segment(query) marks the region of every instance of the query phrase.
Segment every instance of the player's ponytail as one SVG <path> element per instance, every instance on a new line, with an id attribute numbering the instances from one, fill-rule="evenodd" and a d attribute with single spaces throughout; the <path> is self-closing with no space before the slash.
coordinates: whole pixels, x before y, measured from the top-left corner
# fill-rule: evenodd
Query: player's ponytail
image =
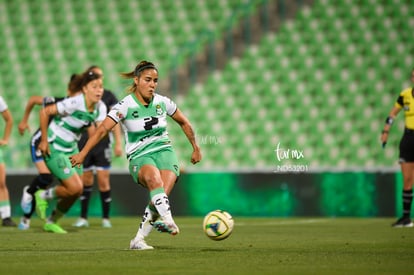
<path id="1" fill-rule="evenodd" d="M 68 86 L 69 87 L 67 87 L 70 94 L 71 95 L 72 95 L 78 92 L 82 89 L 81 82 L 82 82 L 82 78 L 80 74 L 72 74 L 69 81 Z"/>

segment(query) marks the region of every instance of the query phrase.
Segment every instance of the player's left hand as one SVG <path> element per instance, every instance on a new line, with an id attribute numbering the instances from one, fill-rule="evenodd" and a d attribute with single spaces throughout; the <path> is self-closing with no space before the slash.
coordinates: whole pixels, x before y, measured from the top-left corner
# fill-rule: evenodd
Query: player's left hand
<path id="1" fill-rule="evenodd" d="M 202 157 L 201 151 L 198 149 L 196 150 L 194 150 L 191 157 L 191 163 L 194 164 L 195 164 L 201 161 Z"/>

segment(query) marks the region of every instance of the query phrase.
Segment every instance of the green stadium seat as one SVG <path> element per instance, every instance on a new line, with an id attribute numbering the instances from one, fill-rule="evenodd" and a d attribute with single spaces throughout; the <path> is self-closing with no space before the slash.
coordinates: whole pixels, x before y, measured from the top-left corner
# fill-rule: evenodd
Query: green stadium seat
<path id="1" fill-rule="evenodd" d="M 252 46 L 238 59 L 232 60 L 222 71 L 211 74 L 205 83 L 190 88 L 179 107 L 187 111 L 198 132 L 205 137 L 221 134 L 226 146 L 206 144 L 206 160 L 201 167 L 272 167 L 275 163 L 274 152 L 262 148 L 274 146 L 278 139 L 308 149 L 311 165 L 324 167 L 335 165 L 343 167 L 376 165 L 373 139 L 378 139 L 375 129 L 367 130 L 368 125 L 384 115 L 383 106 L 391 104 L 406 81 L 414 59 L 406 54 L 413 50 L 410 42 L 414 21 L 407 19 L 414 11 L 414 6 L 404 1 L 375 3 L 316 1 L 313 5 L 303 8 L 293 20 L 281 26 L 278 32 L 264 36 L 257 45 Z M 38 92 L 62 94 L 65 90 L 68 76 L 73 72 L 79 72 L 92 62 L 105 67 L 105 86 L 121 91 L 129 82 L 119 78 L 118 73 L 129 70 L 139 59 L 148 59 L 159 64 L 161 76 L 168 76 L 174 54 L 208 28 L 219 40 L 230 23 L 229 18 L 234 15 L 236 26 L 242 12 L 254 13 L 262 1 L 242 2 L 238 0 L 184 1 L 154 1 L 147 3 L 136 1 L 91 2 L 73 1 L 20 1 L 5 1 L 5 8 L 0 14 L 8 22 L 0 30 L 0 34 L 7 42 L 0 45 L 1 73 L 0 88 L 5 91 L 23 91 L 22 97 Z M 10 162 L 17 168 L 31 167 L 26 146 L 14 146 Z M 170 132 L 182 157 L 191 149 L 179 127 L 172 127 Z M 394 149 L 389 149 L 378 165 L 395 164 Z M 11 99 L 10 107 L 21 111 L 21 102 Z M 174 62 L 178 66 L 189 60 L 185 54 Z M 344 128 L 332 122 L 332 115 L 344 122 Z M 343 131 L 347 126 L 353 134 L 351 138 Z M 120 161 L 115 164 L 121 167 L 126 162 Z M 205 42 L 194 50 L 201 51 Z M 21 71 L 25 76 L 15 77 Z M 346 121 L 353 121 L 351 127 Z"/>

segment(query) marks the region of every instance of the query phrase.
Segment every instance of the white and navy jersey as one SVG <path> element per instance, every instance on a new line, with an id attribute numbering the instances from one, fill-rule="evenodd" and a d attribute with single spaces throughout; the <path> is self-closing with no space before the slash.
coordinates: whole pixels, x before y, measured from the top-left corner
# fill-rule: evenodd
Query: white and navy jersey
<path id="1" fill-rule="evenodd" d="M 117 123 L 121 122 L 125 137 L 126 145 L 125 150 L 129 160 L 133 158 L 171 146 L 171 142 L 168 135 L 167 128 L 167 115 L 172 116 L 177 109 L 176 104 L 170 99 L 162 95 L 155 94 L 149 105 L 145 106 L 136 98 L 135 94 L 130 94 L 115 105 L 107 115 Z"/>
<path id="2" fill-rule="evenodd" d="M 42 103 L 42 107 L 45 107 L 49 105 L 54 104 L 65 99 L 66 98 L 68 97 L 51 97 L 47 96 L 43 98 Z M 53 117 L 49 117 L 49 124 L 53 119 Z"/>
<path id="3" fill-rule="evenodd" d="M 67 97 L 59 97 L 47 96 L 43 98 L 42 102 L 42 106 L 45 107 L 45 106 L 53 104 L 66 98 Z"/>
<path id="4" fill-rule="evenodd" d="M 0 96 L 0 113 L 1 113 L 7 110 L 8 109 L 8 105 L 7 104 L 3 98 L 4 97 Z"/>
<path id="5" fill-rule="evenodd" d="M 107 111 L 105 104 L 101 101 L 97 103 L 93 112 L 89 112 L 86 108 L 86 103 L 84 94 L 80 94 L 74 97 L 70 97 L 56 103 L 58 114 L 53 119 L 49 125 L 48 132 L 48 141 L 53 144 L 54 148 L 63 152 L 73 152 L 77 147 L 77 141 L 79 140 L 81 132 L 87 127 L 88 127 L 94 122 L 98 122 L 103 121 L 106 115 Z"/>

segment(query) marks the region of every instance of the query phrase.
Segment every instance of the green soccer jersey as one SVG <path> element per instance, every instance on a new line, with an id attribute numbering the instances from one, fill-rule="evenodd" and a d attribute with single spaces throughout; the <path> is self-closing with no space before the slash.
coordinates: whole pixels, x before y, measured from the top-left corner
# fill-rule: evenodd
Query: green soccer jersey
<path id="1" fill-rule="evenodd" d="M 146 106 L 139 102 L 134 93 L 130 94 L 115 105 L 107 115 L 117 123 L 121 122 L 125 137 L 126 143 L 125 148 L 127 156 L 129 160 L 133 158 L 171 146 L 171 142 L 168 135 L 167 128 L 167 115 L 172 116 L 175 112 L 177 108 L 176 104 L 170 99 L 162 95 L 155 94 L 151 102 Z"/>
<path id="2" fill-rule="evenodd" d="M 67 153 L 74 152 L 77 148 L 77 142 L 80 138 L 80 135 L 83 130 L 94 122 L 100 122 L 106 117 L 106 105 L 101 100 L 97 103 L 93 112 L 89 112 L 86 108 L 85 95 L 81 94 L 76 96 L 67 98 L 56 103 L 58 114 L 50 123 L 48 129 L 48 140 L 56 150 Z"/>

